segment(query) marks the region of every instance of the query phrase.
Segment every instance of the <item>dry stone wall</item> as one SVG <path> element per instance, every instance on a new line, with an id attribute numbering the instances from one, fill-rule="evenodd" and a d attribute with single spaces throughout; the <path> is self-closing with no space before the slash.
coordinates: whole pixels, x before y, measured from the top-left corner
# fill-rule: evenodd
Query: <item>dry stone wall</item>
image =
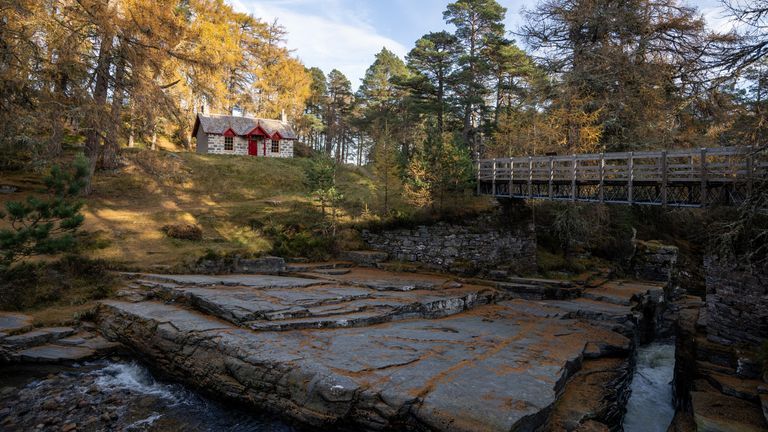
<path id="1" fill-rule="evenodd" d="M 707 288 L 706 301 L 706 320 L 708 339 L 714 342 L 726 345 L 759 345 L 768 339 L 768 265 L 761 269 L 748 270 L 745 265 L 734 259 L 715 258 L 710 256 L 705 259 L 706 284 Z"/>
<path id="2" fill-rule="evenodd" d="M 529 273 L 536 270 L 536 238 L 533 223 L 520 228 L 510 228 L 500 227 L 490 218 L 481 218 L 466 225 L 439 223 L 429 226 L 420 226 L 415 229 L 400 229 L 377 232 L 363 231 L 362 236 L 368 247 L 389 253 L 389 259 L 407 262 L 420 263 L 432 268 L 459 273 L 476 273 L 500 268 L 507 269 L 517 273 Z"/>

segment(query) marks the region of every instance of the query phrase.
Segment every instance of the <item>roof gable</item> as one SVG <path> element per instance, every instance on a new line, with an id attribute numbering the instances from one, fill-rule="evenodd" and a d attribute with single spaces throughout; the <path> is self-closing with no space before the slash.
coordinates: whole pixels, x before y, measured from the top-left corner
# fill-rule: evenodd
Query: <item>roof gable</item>
<path id="1" fill-rule="evenodd" d="M 254 135 L 269 136 L 269 134 L 260 126 L 262 125 L 257 125 L 257 127 L 244 135 Z"/>
<path id="2" fill-rule="evenodd" d="M 197 134 L 198 127 L 202 129 L 205 134 L 217 134 L 221 135 L 230 129 L 238 136 L 246 136 L 250 134 L 255 130 L 261 128 L 265 136 L 272 137 L 277 133 L 282 139 L 291 140 L 298 139 L 290 124 L 279 120 L 237 116 L 230 116 L 208 115 L 198 114 L 193 131 L 193 135 Z"/>

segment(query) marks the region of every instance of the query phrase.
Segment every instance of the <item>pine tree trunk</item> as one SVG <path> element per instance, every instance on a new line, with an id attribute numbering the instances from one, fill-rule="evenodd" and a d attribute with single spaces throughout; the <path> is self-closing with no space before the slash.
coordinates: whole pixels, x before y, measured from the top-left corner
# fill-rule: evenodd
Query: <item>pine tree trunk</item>
<path id="1" fill-rule="evenodd" d="M 116 68 L 114 89 L 111 110 L 111 122 L 108 128 L 108 134 L 105 140 L 106 141 L 102 159 L 102 169 L 116 169 L 118 166 L 119 140 L 120 134 L 122 127 L 120 127 L 124 94 L 125 61 L 119 61 Z"/>
<path id="2" fill-rule="evenodd" d="M 134 112 L 133 107 L 130 108 L 129 121 L 129 127 L 128 146 L 129 148 L 133 148 L 135 144 L 134 141 Z"/>
<path id="3" fill-rule="evenodd" d="M 101 39 L 101 45 L 99 51 L 97 66 L 95 71 L 96 77 L 93 95 L 93 103 L 87 119 L 89 129 L 86 135 L 85 150 L 85 154 L 88 159 L 89 165 L 89 175 L 83 192 L 86 196 L 92 192 L 92 182 L 101 151 L 101 138 L 103 129 L 101 119 L 105 111 L 111 61 L 111 53 L 113 42 L 113 33 L 109 30 L 105 30 Z"/>
<path id="4" fill-rule="evenodd" d="M 58 71 L 59 75 L 56 84 L 53 103 L 57 105 L 50 110 L 50 119 L 52 127 L 51 135 L 47 144 L 47 154 L 49 158 L 55 158 L 61 155 L 62 151 L 62 143 L 64 128 L 60 106 L 65 101 L 66 97 L 65 93 L 68 80 L 67 74 L 62 71 Z"/>

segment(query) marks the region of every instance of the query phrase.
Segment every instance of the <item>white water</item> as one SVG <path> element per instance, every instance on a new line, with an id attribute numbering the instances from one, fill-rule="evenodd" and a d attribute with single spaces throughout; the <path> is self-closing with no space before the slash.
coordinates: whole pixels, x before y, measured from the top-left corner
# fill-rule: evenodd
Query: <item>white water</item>
<path id="1" fill-rule="evenodd" d="M 625 432 L 666 432 L 674 416 L 672 379 L 674 375 L 675 353 L 675 347 L 673 343 L 667 342 L 655 342 L 638 348 L 636 368 L 631 386 L 631 393 L 627 406 L 627 410 L 624 420 L 623 427 Z"/>
<path id="2" fill-rule="evenodd" d="M 94 383 L 102 392 L 122 395 L 125 410 L 120 414 L 126 417 L 125 431 L 204 431 L 217 432 L 222 431 L 245 432 L 294 432 L 295 429 L 275 419 L 255 416 L 248 412 L 203 398 L 181 384 L 158 381 L 147 368 L 134 361 L 129 362 L 98 362 L 93 364 L 94 368 L 87 373 L 95 378 Z M 148 406 L 134 403 L 149 396 L 152 403 Z M 83 387 L 80 391 L 85 392 L 89 389 Z"/>
<path id="3" fill-rule="evenodd" d="M 152 376 L 147 369 L 134 362 L 129 363 L 113 363 L 97 371 L 98 377 L 95 383 L 103 390 L 109 391 L 120 390 L 128 390 L 147 395 L 151 395 L 169 401 L 176 401 L 180 399 L 178 390 L 170 385 L 158 383 Z"/>

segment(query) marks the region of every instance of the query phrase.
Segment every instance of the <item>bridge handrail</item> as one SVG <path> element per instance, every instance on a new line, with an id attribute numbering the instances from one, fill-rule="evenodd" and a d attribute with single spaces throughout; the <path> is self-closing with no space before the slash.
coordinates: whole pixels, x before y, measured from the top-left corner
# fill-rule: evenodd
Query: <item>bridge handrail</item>
<path id="1" fill-rule="evenodd" d="M 499 175 L 512 175 L 519 173 L 531 175 L 548 174 L 552 180 L 568 180 L 578 176 L 579 172 L 588 172 L 602 169 L 617 174 L 631 174 L 660 175 L 664 165 L 667 173 L 673 175 L 692 174 L 700 178 L 703 171 L 710 170 L 712 174 L 728 177 L 748 175 L 750 170 L 745 166 L 751 163 L 751 171 L 761 171 L 768 166 L 768 161 L 751 160 L 754 147 L 719 147 L 715 148 L 681 149 L 662 151 L 623 152 L 582 154 L 484 159 L 478 160 L 478 180 L 491 180 Z M 730 156 L 737 157 L 742 161 L 724 161 L 716 159 Z M 681 163 L 680 158 L 689 158 Z"/>
<path id="2" fill-rule="evenodd" d="M 759 175 L 768 174 L 768 155 L 754 147 L 745 146 L 628 152 L 601 153 L 480 159 L 477 164 L 478 195 L 481 191 L 481 183 L 490 183 L 493 191 L 501 182 L 510 184 L 505 190 L 510 191 L 513 184 L 527 184 L 527 195 L 532 196 L 532 184 L 548 185 L 548 195 L 552 199 L 555 185 L 567 185 L 570 189 L 571 199 L 578 199 L 579 185 L 599 184 L 600 195 L 603 195 L 604 185 L 620 182 L 628 188 L 629 202 L 633 202 L 633 186 L 657 185 L 664 197 L 661 202 L 666 202 L 667 188 L 674 184 L 685 184 L 698 190 L 704 202 L 710 185 L 726 183 L 747 184 L 750 191 L 753 182 Z"/>

